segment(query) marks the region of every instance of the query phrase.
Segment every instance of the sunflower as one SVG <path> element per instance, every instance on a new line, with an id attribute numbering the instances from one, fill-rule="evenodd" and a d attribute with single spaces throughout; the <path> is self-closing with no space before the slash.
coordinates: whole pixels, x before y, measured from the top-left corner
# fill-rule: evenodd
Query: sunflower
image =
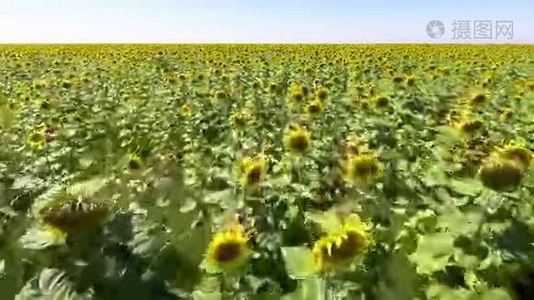
<path id="1" fill-rule="evenodd" d="M 416 86 L 418 82 L 418 78 L 414 76 L 410 76 L 406 77 L 406 85 L 412 87 Z"/>
<path id="2" fill-rule="evenodd" d="M 39 104 L 39 107 L 44 110 L 48 110 L 51 108 L 51 104 L 50 101 L 46 100 L 41 100 Z"/>
<path id="3" fill-rule="evenodd" d="M 517 187 L 521 181 L 523 176 L 523 166 L 518 161 L 501 157 L 498 155 L 493 155 L 486 159 L 483 163 L 479 170 L 479 177 L 482 183 L 489 188 L 498 191 L 511 190 Z"/>
<path id="4" fill-rule="evenodd" d="M 484 91 L 473 91 L 475 92 L 471 92 L 467 97 L 466 102 L 471 105 L 473 106 L 477 106 L 485 103 L 488 99 L 488 93 Z"/>
<path id="5" fill-rule="evenodd" d="M 239 174 L 241 184 L 245 187 L 257 187 L 264 177 L 266 168 L 266 163 L 265 159 L 261 156 L 254 157 L 248 157 L 241 160 L 238 165 L 238 176 Z"/>
<path id="6" fill-rule="evenodd" d="M 142 166 L 142 159 L 135 153 L 128 153 L 128 168 L 131 170 L 139 170 Z"/>
<path id="7" fill-rule="evenodd" d="M 228 95 L 225 91 L 220 90 L 215 93 L 215 97 L 220 100 L 225 99 L 229 96 Z"/>
<path id="8" fill-rule="evenodd" d="M 315 92 L 316 96 L 316 98 L 321 101 L 322 101 L 326 100 L 328 96 L 328 92 L 325 87 L 320 86 L 320 88 L 319 86 Z"/>
<path id="9" fill-rule="evenodd" d="M 28 135 L 27 139 L 27 143 L 30 148 L 34 150 L 41 150 L 44 148 L 46 141 L 45 133 L 43 129 L 38 131 L 34 131 Z"/>
<path id="10" fill-rule="evenodd" d="M 70 89 L 73 85 L 71 81 L 67 79 L 61 81 L 61 87 L 64 89 Z"/>
<path id="11" fill-rule="evenodd" d="M 251 118 L 250 113 L 247 112 L 249 111 L 237 111 L 239 112 L 234 112 L 230 117 L 230 121 L 234 129 L 242 130 L 246 128 L 247 124 Z"/>
<path id="12" fill-rule="evenodd" d="M 294 102 L 299 103 L 303 101 L 305 97 L 305 94 L 303 86 L 299 85 L 293 85 L 290 90 L 290 99 Z"/>
<path id="13" fill-rule="evenodd" d="M 33 88 L 39 90 L 41 90 L 47 88 L 48 84 L 48 81 L 44 79 L 40 79 L 33 82 Z"/>
<path id="14" fill-rule="evenodd" d="M 377 108 L 384 108 L 388 106 L 390 102 L 389 97 L 388 97 L 385 95 L 379 95 L 374 99 L 374 103 Z"/>
<path id="15" fill-rule="evenodd" d="M 77 233 L 87 231 L 93 229 L 101 224 L 109 214 L 109 205 L 103 203 L 92 202 L 81 200 L 73 200 L 60 204 L 46 207 L 39 212 L 41 218 L 44 225 L 64 233 Z"/>
<path id="16" fill-rule="evenodd" d="M 383 167 L 381 163 L 378 159 L 376 155 L 372 153 L 361 153 L 363 154 L 349 155 L 349 156 L 345 163 L 344 169 L 345 171 L 344 177 L 346 181 L 358 187 L 367 187 L 372 181 L 381 176 L 382 171 Z"/>
<path id="17" fill-rule="evenodd" d="M 458 122 L 455 126 L 458 130 L 465 134 L 472 134 L 479 130 L 483 127 L 483 124 L 481 120 L 474 118 L 464 118 L 464 119 Z"/>
<path id="18" fill-rule="evenodd" d="M 503 109 L 499 116 L 499 120 L 502 122 L 506 122 L 510 120 L 514 115 L 513 111 L 509 108 Z"/>
<path id="19" fill-rule="evenodd" d="M 216 233 L 215 234 L 208 245 L 205 256 L 205 260 L 206 266 L 219 272 L 232 273 L 237 271 L 243 267 L 248 261 L 252 253 L 252 251 L 247 244 L 249 239 L 249 235 L 245 231 L 242 225 L 238 224 L 233 224 L 227 228 Z"/>
<path id="20" fill-rule="evenodd" d="M 189 117 L 191 116 L 193 111 L 191 106 L 187 104 L 185 104 L 180 107 L 180 114 L 184 117 Z"/>
<path id="21" fill-rule="evenodd" d="M 362 221 L 357 215 L 353 214 L 344 219 L 339 229 L 329 232 L 314 243 L 312 251 L 317 270 L 321 272 L 326 271 L 331 271 L 346 268 L 359 259 L 367 252 L 372 242 L 372 238 L 369 231 L 370 226 Z"/>
<path id="22" fill-rule="evenodd" d="M 290 124 L 287 130 L 284 138 L 286 147 L 293 151 L 297 152 L 302 153 L 306 152 L 311 146 L 311 142 L 310 133 L 306 129 L 301 126 L 297 124 Z"/>
<path id="23" fill-rule="evenodd" d="M 310 102 L 309 102 L 306 107 L 307 111 L 310 115 L 314 115 L 320 113 L 323 109 L 323 105 L 321 101 L 315 100 Z"/>

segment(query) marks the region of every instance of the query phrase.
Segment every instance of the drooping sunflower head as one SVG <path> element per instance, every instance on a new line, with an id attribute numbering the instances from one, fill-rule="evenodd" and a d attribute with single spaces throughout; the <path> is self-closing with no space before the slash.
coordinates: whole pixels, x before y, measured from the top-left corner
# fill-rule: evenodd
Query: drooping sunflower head
<path id="1" fill-rule="evenodd" d="M 521 182 L 523 175 L 522 165 L 516 159 L 508 159 L 495 154 L 486 159 L 483 163 L 479 170 L 479 177 L 482 183 L 489 188 L 498 191 L 510 190 L 516 188 Z"/>
<path id="2" fill-rule="evenodd" d="M 290 124 L 286 130 L 285 137 L 284 135 L 285 143 L 286 147 L 292 151 L 300 153 L 304 153 L 310 148 L 311 144 L 311 140 L 310 133 L 303 127 L 297 124 Z"/>
<path id="3" fill-rule="evenodd" d="M 344 168 L 345 172 L 344 177 L 346 181 L 358 187 L 363 188 L 368 186 L 376 179 L 381 176 L 383 168 L 382 164 L 374 153 L 361 153 L 363 154 L 350 155 L 345 162 Z"/>
<path id="4" fill-rule="evenodd" d="M 370 227 L 367 223 L 366 225 L 357 215 L 351 214 L 343 220 L 342 226 L 339 230 L 328 232 L 322 237 L 314 243 L 312 251 L 317 270 L 320 272 L 340 270 L 348 267 L 359 260 L 365 255 L 372 243 L 372 237 L 369 231 Z"/>
<path id="5" fill-rule="evenodd" d="M 34 150 L 42 150 L 44 147 L 46 142 L 46 138 L 44 130 L 35 130 L 28 135 L 27 139 L 27 143 L 30 148 Z"/>
<path id="6" fill-rule="evenodd" d="M 107 203 L 101 202 L 92 202 L 88 200 L 78 200 L 74 199 L 60 204 L 57 204 L 43 208 L 39 213 L 42 221 L 45 225 L 65 233 L 77 233 L 91 230 L 101 225 L 108 215 L 110 211 L 110 207 Z"/>
<path id="7" fill-rule="evenodd" d="M 261 182 L 265 176 L 266 166 L 266 162 L 263 156 L 257 156 L 253 157 L 247 157 L 241 160 L 238 165 L 238 170 L 241 184 L 245 187 L 252 188 L 257 187 Z"/>
<path id="8" fill-rule="evenodd" d="M 209 268 L 219 272 L 233 273 L 241 269 L 248 261 L 253 252 L 248 245 L 249 236 L 245 231 L 242 225 L 238 224 L 234 224 L 214 234 L 207 248 L 205 256 L 205 263 Z"/>
<path id="9" fill-rule="evenodd" d="M 482 128 L 483 127 L 483 123 L 480 119 L 476 118 L 465 117 L 458 121 L 455 125 L 456 128 L 461 132 L 465 134 L 470 135 L 476 132 Z"/>

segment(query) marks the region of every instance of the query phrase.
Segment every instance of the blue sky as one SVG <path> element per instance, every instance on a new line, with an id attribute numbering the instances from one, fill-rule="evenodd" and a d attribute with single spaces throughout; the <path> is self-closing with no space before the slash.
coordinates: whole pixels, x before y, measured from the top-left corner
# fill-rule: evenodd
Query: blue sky
<path id="1" fill-rule="evenodd" d="M 357 43 L 410 42 L 495 42 L 534 43 L 534 0 L 494 1 L 429 0 L 415 1 L 356 0 L 352 1 L 332 0 L 309 0 L 305 1 L 277 0 L 153 0 L 149 1 L 129 0 L 0 0 L 0 43 L 117 42 L 167 42 L 171 43 L 218 42 L 320 42 L 333 43 L 338 42 Z M 475 40 L 453 40 L 452 25 L 453 20 L 488 20 L 492 21 L 507 20 L 513 21 L 514 36 L 512 40 L 497 39 Z M 428 22 L 435 19 L 443 21 L 446 31 L 440 39 L 429 39 L 425 30 Z"/>

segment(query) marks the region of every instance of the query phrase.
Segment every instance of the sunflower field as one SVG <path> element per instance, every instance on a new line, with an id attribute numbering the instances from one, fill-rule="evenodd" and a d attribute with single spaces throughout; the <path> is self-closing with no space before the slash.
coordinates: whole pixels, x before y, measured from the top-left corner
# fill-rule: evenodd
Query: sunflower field
<path id="1" fill-rule="evenodd" d="M 181 45 L 4 45 L 0 47 L 0 299 L 272 299 L 295 300 L 368 299 L 390 300 L 431 299 L 477 300 L 534 299 L 534 46 L 508 45 Z"/>

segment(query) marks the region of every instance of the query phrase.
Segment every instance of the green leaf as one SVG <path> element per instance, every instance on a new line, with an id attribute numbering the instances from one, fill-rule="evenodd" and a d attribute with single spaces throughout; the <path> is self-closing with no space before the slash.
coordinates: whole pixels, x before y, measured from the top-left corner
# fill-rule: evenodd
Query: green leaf
<path id="1" fill-rule="evenodd" d="M 284 260 L 287 272 L 291 278 L 298 279 L 308 278 L 314 276 L 316 273 L 315 265 L 313 255 L 310 249 L 303 247 L 284 247 L 281 249 Z"/>
<path id="2" fill-rule="evenodd" d="M 180 207 L 179 211 L 182 213 L 187 213 L 195 209 L 197 205 L 197 202 L 191 199 L 189 199 Z"/>
<path id="3" fill-rule="evenodd" d="M 478 297 L 472 297 L 472 300 L 511 300 L 513 299 L 507 291 L 503 289 L 497 288 L 495 289 L 488 290 L 479 295 L 476 296 Z"/>
<path id="4" fill-rule="evenodd" d="M 339 218 L 334 211 L 328 211 L 327 212 L 315 213 L 306 212 L 305 217 L 309 220 L 320 225 L 323 231 L 328 232 L 334 232 L 338 231 L 341 227 L 341 223 Z"/>
<path id="5" fill-rule="evenodd" d="M 482 212 L 478 211 L 470 211 L 462 212 L 455 207 L 449 207 L 446 211 L 441 213 L 437 220 L 437 227 L 445 229 L 454 236 L 464 235 L 469 236 L 475 232 L 479 229 L 480 222 L 482 219 Z"/>
<path id="6" fill-rule="evenodd" d="M 309 278 L 301 281 L 299 281 L 297 289 L 293 292 L 282 297 L 281 300 L 325 300 L 325 291 L 324 280 L 317 278 L 313 279 Z"/>
<path id="7" fill-rule="evenodd" d="M 454 289 L 444 285 L 437 284 L 433 284 L 426 290 L 426 295 L 429 300 L 470 300 L 475 294 L 474 292 L 464 289 Z"/>
<path id="8" fill-rule="evenodd" d="M 18 190 L 30 190 L 35 189 L 42 184 L 43 184 L 43 180 L 39 178 L 29 175 L 24 175 L 26 176 L 19 177 L 14 181 L 11 187 L 11 189 Z"/>
<path id="9" fill-rule="evenodd" d="M 32 279 L 26 284 L 15 298 L 17 300 L 49 299 L 50 300 L 76 300 L 91 299 L 91 293 L 79 294 L 71 287 L 71 284 L 68 280 L 66 273 L 57 269 L 43 269 L 37 278 Z"/>
<path id="10" fill-rule="evenodd" d="M 416 251 L 410 255 L 410 261 L 416 265 L 417 274 L 430 274 L 436 271 L 441 270 L 448 265 L 449 258 L 454 252 L 454 239 L 449 233 L 435 233 L 432 234 L 420 236 L 418 242 Z"/>
<path id="11" fill-rule="evenodd" d="M 221 300 L 222 298 L 222 296 L 220 292 L 205 293 L 206 292 L 198 291 L 199 290 L 192 292 L 192 296 L 194 300 Z"/>
<path id="12" fill-rule="evenodd" d="M 95 194 L 105 186 L 107 182 L 106 178 L 100 177 L 95 177 L 85 181 L 77 182 L 67 187 L 67 193 L 73 196 L 78 197 L 82 197 L 87 198 L 92 196 Z"/>
<path id="13" fill-rule="evenodd" d="M 405 255 L 397 253 L 388 258 L 385 265 L 386 271 L 380 282 L 378 287 L 379 299 L 388 300 L 410 300 L 415 298 L 416 284 L 417 275 L 413 266 Z"/>
<path id="14" fill-rule="evenodd" d="M 459 194 L 467 196 L 473 196 L 473 197 L 478 195 L 482 192 L 483 188 L 483 186 L 479 180 L 473 179 L 465 179 L 461 180 L 451 179 L 448 182 L 447 186 L 453 191 Z"/>
<path id="15" fill-rule="evenodd" d="M 1 260 L 0 261 L 0 279 L 4 278 L 5 274 L 6 276 L 5 269 L 5 260 L 3 259 Z"/>

